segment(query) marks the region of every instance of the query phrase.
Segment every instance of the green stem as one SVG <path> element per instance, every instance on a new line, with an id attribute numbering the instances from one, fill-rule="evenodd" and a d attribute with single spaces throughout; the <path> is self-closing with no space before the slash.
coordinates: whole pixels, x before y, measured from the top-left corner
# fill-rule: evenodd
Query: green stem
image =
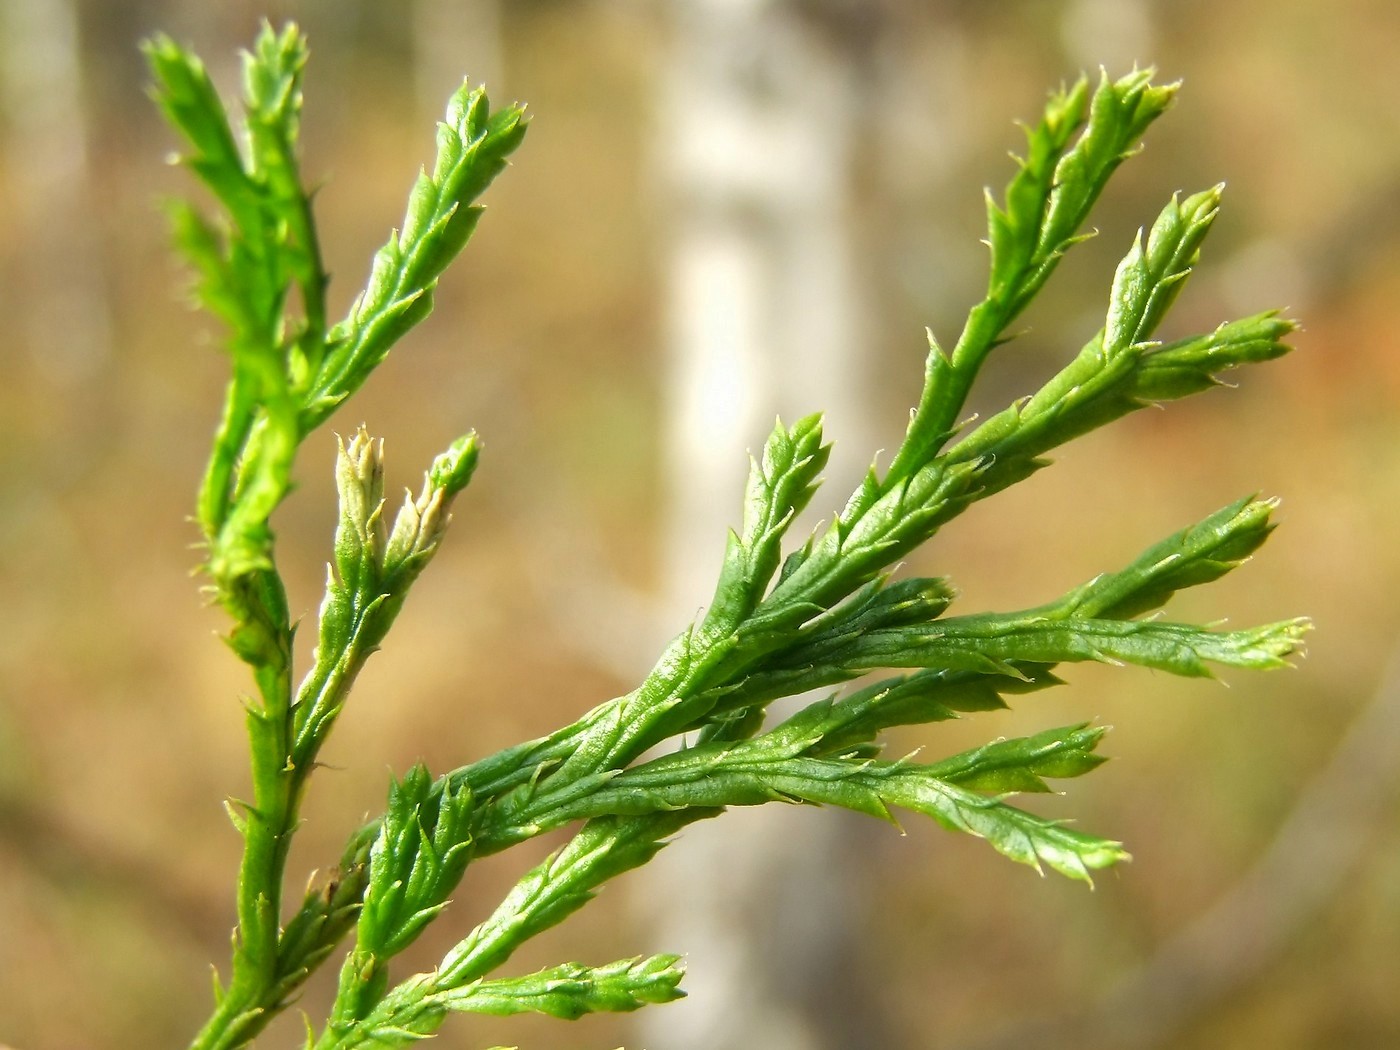
<path id="1" fill-rule="evenodd" d="M 288 621 L 280 581 L 274 572 L 263 571 L 222 583 L 221 600 L 235 620 L 234 647 L 253 670 L 262 703 L 247 708 L 253 795 L 243 814 L 233 813 L 245 840 L 237 890 L 237 930 L 230 985 L 216 1012 L 191 1045 L 192 1049 L 241 1046 L 263 1026 L 277 977 L 282 883 L 287 854 L 296 821 L 303 778 L 290 764 L 291 660 L 293 630 Z"/>

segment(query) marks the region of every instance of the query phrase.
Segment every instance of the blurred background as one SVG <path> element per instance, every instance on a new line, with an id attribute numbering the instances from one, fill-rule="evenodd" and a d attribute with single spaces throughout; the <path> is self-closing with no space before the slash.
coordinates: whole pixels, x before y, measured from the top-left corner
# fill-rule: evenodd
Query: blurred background
<path id="1" fill-rule="evenodd" d="M 1387 678 L 1400 634 L 1400 341 L 1393 314 L 1400 288 L 1400 12 L 1390 0 L 657 0 L 263 0 L 0 0 L 0 1042 L 22 1050 L 181 1046 L 208 1012 L 208 964 L 225 965 L 239 842 L 220 806 L 247 785 L 239 693 L 249 688 L 199 596 L 188 514 L 225 375 L 213 322 L 186 307 L 188 276 L 171 257 L 160 201 L 193 188 L 166 160 L 175 143 L 146 100 L 138 41 L 160 29 L 198 50 L 228 90 L 260 17 L 300 20 L 312 42 L 304 134 L 337 311 L 347 307 L 432 146 L 432 122 L 463 73 L 531 106 L 533 127 L 462 261 L 444 280 L 437 314 L 398 349 L 336 429 L 364 422 L 387 442 L 390 486 L 414 485 L 432 454 L 473 426 L 488 448 L 449 541 L 362 681 L 325 758 L 292 862 L 293 879 L 334 859 L 347 832 L 382 805 L 387 776 L 421 758 L 439 772 L 551 728 L 632 685 L 709 596 L 726 526 L 737 523 L 746 449 L 758 449 L 773 419 L 825 408 L 837 450 L 817 511 L 835 508 L 875 449 L 895 447 L 921 379 L 925 324 L 949 346 L 985 279 L 981 186 L 999 186 L 1048 89 L 1082 71 L 1150 64 L 1185 85 L 1179 102 L 1114 182 L 1094 219 L 1102 235 L 1072 255 L 975 394 L 983 410 L 1032 390 L 1098 328 L 1115 262 L 1170 195 L 1229 180 L 1224 214 L 1164 334 L 1173 338 L 1276 305 L 1305 321 L 1295 354 L 1200 398 L 1132 418 L 1063 450 L 1055 467 L 968 513 L 909 561 L 908 571 L 952 576 L 966 612 L 1038 604 L 1251 491 L 1282 496 L 1281 529 L 1248 567 L 1173 604 L 1173 617 L 1244 625 L 1306 613 L 1317 620 L 1308 658 L 1292 672 L 1188 682 L 1129 668 L 1072 667 L 1069 687 L 1025 698 L 1014 711 L 895 734 L 891 751 L 941 753 L 1077 720 L 1113 723 L 1107 767 L 1032 807 L 1128 843 L 1136 860 L 1086 888 L 1009 864 L 980 843 L 907 820 L 906 834 L 830 811 L 769 807 L 704 824 L 511 962 L 510 971 L 666 950 L 689 952 L 691 1000 L 629 1018 L 449 1022 L 441 1046 L 674 1050 L 1066 1047 L 1289 1048 L 1400 1046 L 1399 685 Z M 275 520 L 295 610 L 313 616 L 334 521 L 331 433 L 305 446 L 297 491 Z M 557 837 L 474 867 L 453 909 L 408 960 L 429 967 Z M 261 1045 L 294 1045 L 301 1022 L 290 1016 Z M 333 983 L 320 980 L 301 1005 L 321 1017 Z"/>

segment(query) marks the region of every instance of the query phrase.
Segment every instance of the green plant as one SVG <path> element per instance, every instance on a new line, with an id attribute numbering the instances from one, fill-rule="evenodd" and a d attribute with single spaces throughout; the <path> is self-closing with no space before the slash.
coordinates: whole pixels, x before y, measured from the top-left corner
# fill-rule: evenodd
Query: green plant
<path id="1" fill-rule="evenodd" d="M 714 596 L 702 618 L 682 631 L 640 686 L 554 733 L 434 777 L 420 765 L 392 784 L 385 815 L 354 833 L 332 875 L 285 915 L 286 857 L 311 772 L 361 667 L 386 636 L 414 581 L 434 555 L 479 457 L 475 434 L 458 439 L 430 465 L 421 495 L 387 518 L 380 446 L 362 430 L 340 446 L 336 470 L 341 509 L 312 666 L 294 685 L 292 623 L 268 519 L 287 494 L 299 446 L 353 394 L 401 336 L 430 312 L 436 280 L 474 231 L 480 197 L 526 134 L 520 107 L 491 110 L 484 90 L 460 89 L 439 129 L 437 163 L 414 185 L 403 226 L 376 255 L 368 284 L 344 320 L 329 324 L 315 225 L 295 159 L 306 45 L 295 28 L 265 28 L 245 62 L 244 136 L 238 137 L 199 60 L 164 37 L 146 46 L 161 109 L 188 144 L 184 161 L 224 209 L 216 222 L 181 204 L 172 209 L 178 244 L 196 269 L 198 298 L 225 324 L 232 377 L 197 506 L 210 591 L 232 620 L 228 644 L 251 671 L 258 697 L 246 706 L 253 794 L 229 809 L 244 842 L 231 973 L 194 1048 L 239 1047 L 251 1041 L 346 937 L 352 937 L 328 1019 L 307 1041 L 319 1049 L 401 1045 L 435 1032 L 450 1012 L 542 1012 L 562 1017 L 668 1001 L 680 995 L 678 958 L 668 955 L 591 967 L 569 964 L 521 977 L 494 976 L 520 944 L 584 905 L 602 882 L 648 861 L 679 829 L 733 806 L 779 801 L 843 806 L 884 818 L 897 806 L 982 838 L 1011 859 L 1081 879 L 1126 857 L 1120 844 L 1011 807 L 1004 798 L 1095 769 L 1102 728 L 1080 724 L 995 743 L 934 763 L 880 759 L 880 732 L 1005 706 L 1005 697 L 1054 686 L 1061 661 L 1126 662 L 1197 677 L 1210 665 L 1276 668 L 1300 645 L 1303 620 L 1230 633 L 1148 617 L 1179 590 L 1219 578 L 1251 554 L 1269 534 L 1271 502 L 1244 499 L 1151 547 L 1123 571 L 1103 574 L 1051 603 L 1021 612 L 944 616 L 953 594 L 942 579 L 894 579 L 890 567 L 971 504 L 1030 476 L 1054 447 L 1141 407 L 1209 389 L 1225 369 L 1282 355 L 1291 322 L 1267 312 L 1173 343 L 1152 336 L 1190 272 L 1218 210 L 1219 188 L 1170 202 L 1117 268 L 1103 329 L 1040 391 L 976 425 L 959 421 L 978 370 L 1075 242 L 1102 187 L 1175 94 L 1142 72 L 1053 94 L 1001 202 L 989 200 L 989 287 L 950 353 L 930 338 L 924 387 L 904 440 L 886 470 L 872 469 L 827 527 L 784 555 L 785 530 L 814 496 L 828 453 L 818 415 L 776 427 L 750 473 L 741 529 L 731 534 Z M 440 913 L 472 860 L 575 822 L 582 825 L 568 844 L 535 869 L 431 971 L 391 981 L 390 964 Z M 882 668 L 911 671 L 814 703 L 771 728 L 764 719 L 771 700 L 852 680 Z M 686 739 L 675 753 L 643 761 L 653 746 Z"/>

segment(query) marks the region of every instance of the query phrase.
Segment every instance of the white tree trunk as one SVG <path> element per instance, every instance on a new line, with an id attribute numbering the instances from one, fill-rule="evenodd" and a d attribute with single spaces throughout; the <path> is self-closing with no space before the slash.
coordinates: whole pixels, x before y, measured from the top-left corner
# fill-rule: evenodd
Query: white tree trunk
<path id="1" fill-rule="evenodd" d="M 504 60 L 501 36 L 501 0 L 417 0 L 413 8 L 416 90 L 420 104 L 433 120 L 440 119 L 443 102 L 462 82 L 464 76 L 470 77 L 473 84 L 485 84 L 496 99 L 503 99 Z"/>
<path id="2" fill-rule="evenodd" d="M 24 287 L 20 289 L 17 334 L 42 375 L 55 384 L 65 385 L 88 377 L 110 354 L 111 323 L 98 225 L 93 210 L 78 17 L 73 0 L 27 0 L 0 4 L 0 103 L 14 148 L 5 150 L 19 211 L 20 235 L 25 246 Z"/>
<path id="3" fill-rule="evenodd" d="M 822 409 L 844 455 L 828 471 L 837 500 L 853 482 L 868 450 L 858 358 L 860 319 L 849 217 L 859 78 L 839 46 L 807 24 L 800 5 L 757 0 L 684 0 L 671 6 L 673 24 L 658 122 L 669 213 L 666 477 L 671 480 L 665 526 L 666 592 L 679 620 L 690 619 L 710 596 L 728 528 L 739 525 L 746 449 L 758 453 L 777 413 L 787 420 Z M 695 827 L 647 868 L 639 892 L 657 929 L 656 944 L 687 952 L 689 1000 L 642 1014 L 643 1042 L 657 1050 L 810 1050 L 827 1044 L 798 1001 L 847 940 L 840 919 L 844 863 L 832 835 L 839 821 L 766 806 Z"/>
<path id="4" fill-rule="evenodd" d="M 1090 71 L 1102 66 L 1120 75 L 1132 66 L 1151 66 L 1154 56 L 1154 29 L 1150 0 L 1073 0 L 1065 6 L 1061 31 L 1064 50 L 1071 61 Z"/>

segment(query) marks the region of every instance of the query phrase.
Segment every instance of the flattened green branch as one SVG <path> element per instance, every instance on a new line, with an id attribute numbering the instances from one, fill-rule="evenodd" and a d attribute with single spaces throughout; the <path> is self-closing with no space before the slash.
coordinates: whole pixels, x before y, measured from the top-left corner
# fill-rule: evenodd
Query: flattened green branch
<path id="1" fill-rule="evenodd" d="M 951 357 L 946 357 L 931 338 L 924 390 L 905 437 L 882 484 L 872 484 L 852 501 L 844 517 L 851 521 L 882 495 L 923 468 L 952 433 L 973 381 L 989 353 L 1003 340 L 1005 330 L 1042 288 L 1063 256 L 1076 241 L 1092 207 L 1118 165 L 1134 151 L 1143 133 L 1171 104 L 1177 88 L 1151 84 L 1151 71 L 1137 71 L 1115 82 L 1105 76 L 1092 94 L 1085 79 L 1050 99 L 1040 125 L 1027 131 L 1027 152 L 999 207 L 988 193 L 987 204 L 991 260 L 986 298 L 973 308 Z"/>
<path id="2" fill-rule="evenodd" d="M 981 796 L 976 791 L 1046 790 L 1042 777 L 1080 776 L 1103 761 L 1093 754 L 1104 730 L 1080 725 L 1020 740 L 999 742 L 928 767 L 910 762 L 879 762 L 857 758 L 812 758 L 802 753 L 820 746 L 821 735 L 800 736 L 790 726 L 739 744 L 704 745 L 658 759 L 601 781 L 575 798 L 561 799 L 544 791 L 509 818 L 519 823 L 482 832 L 493 839 L 525 838 L 572 820 L 605 815 L 629 816 L 784 801 L 840 806 L 887 820 L 892 805 L 930 816 L 945 826 L 981 837 L 1012 859 L 1038 867 L 1042 861 L 1070 877 L 1087 878 L 1088 870 L 1106 866 L 1126 857 L 1117 844 L 1086 835 Z"/>
<path id="3" fill-rule="evenodd" d="M 688 824 L 716 814 L 717 810 L 695 810 L 628 819 L 605 818 L 588 822 L 569 843 L 524 876 L 487 920 L 450 951 L 435 972 L 410 978 L 390 990 L 367 1016 L 347 1025 L 329 1025 L 315 1045 L 315 1050 L 347 1050 L 358 1047 L 401 1046 L 437 1031 L 448 1011 L 440 995 L 468 987 L 502 965 L 523 942 L 560 922 L 589 901 L 605 881 L 648 862 L 673 834 Z"/>
<path id="4" fill-rule="evenodd" d="M 662 955 L 624 960 L 601 967 L 588 967 L 571 962 L 522 977 L 480 981 L 439 994 L 438 1001 L 449 1010 L 506 1016 L 526 1012 L 538 1012 L 569 1021 L 593 1012 L 630 1012 L 645 1005 L 665 1003 L 685 997 L 678 986 L 684 972 L 679 955 Z"/>
<path id="5" fill-rule="evenodd" d="M 475 202 L 507 164 L 507 157 L 520 145 L 526 130 L 523 107 L 509 106 L 492 113 L 485 90 L 464 84 L 451 98 L 444 122 L 439 125 L 437 157 L 431 174 L 422 171 L 411 194 L 403 225 L 377 253 L 365 292 L 356 300 L 347 317 L 330 332 L 325 358 L 302 404 L 301 427 L 304 434 L 319 426 L 362 383 L 401 337 L 430 313 L 437 279 L 466 244 L 479 220 L 483 208 Z"/>

